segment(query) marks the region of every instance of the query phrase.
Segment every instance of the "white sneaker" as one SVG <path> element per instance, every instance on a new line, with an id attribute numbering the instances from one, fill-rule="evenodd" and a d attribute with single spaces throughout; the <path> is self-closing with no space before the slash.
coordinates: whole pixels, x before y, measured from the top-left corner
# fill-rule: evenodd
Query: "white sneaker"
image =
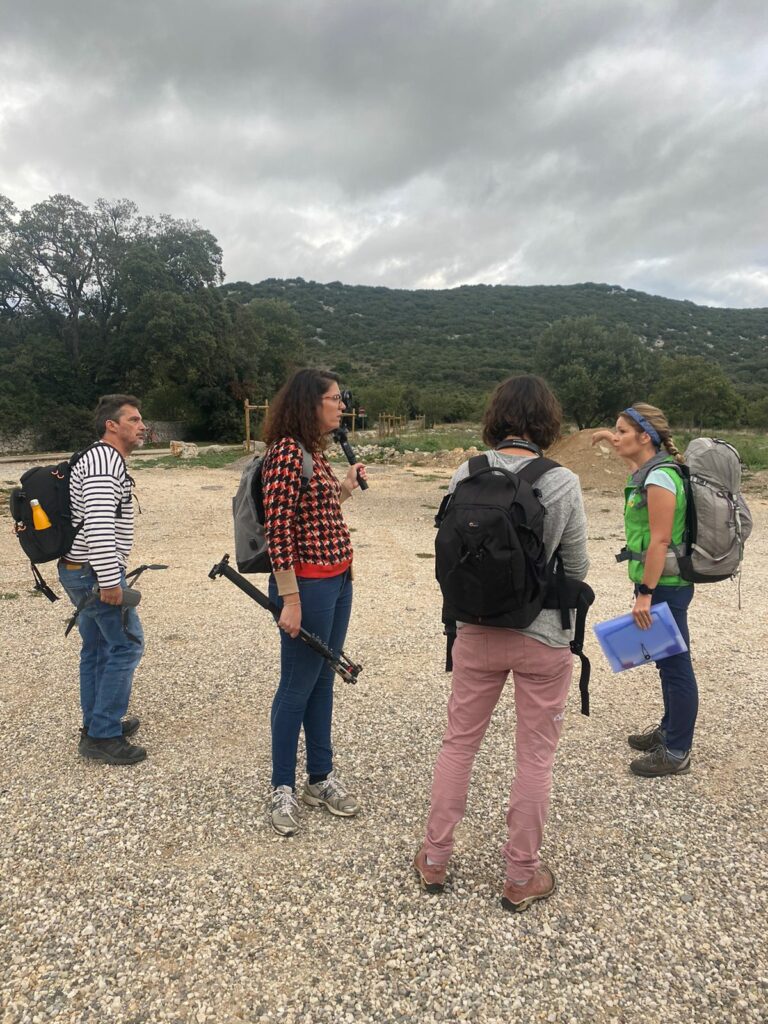
<path id="1" fill-rule="evenodd" d="M 333 815 L 349 817 L 356 815 L 360 808 L 359 803 L 355 795 L 349 792 L 333 770 L 324 781 L 311 785 L 306 781 L 302 795 L 303 801 L 311 806 L 324 805 Z"/>
<path id="2" fill-rule="evenodd" d="M 279 834 L 285 836 L 292 836 L 299 830 L 300 824 L 298 810 L 298 802 L 294 792 L 290 786 L 284 785 L 273 789 L 271 795 L 270 818 L 273 829 Z"/>

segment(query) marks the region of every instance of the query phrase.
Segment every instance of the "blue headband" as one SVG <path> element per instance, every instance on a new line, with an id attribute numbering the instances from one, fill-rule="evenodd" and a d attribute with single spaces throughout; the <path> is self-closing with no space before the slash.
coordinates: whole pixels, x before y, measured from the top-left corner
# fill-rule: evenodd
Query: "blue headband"
<path id="1" fill-rule="evenodd" d="M 628 416 L 640 426 L 650 437 L 656 448 L 660 448 L 662 443 L 660 436 L 654 427 L 638 412 L 632 406 L 623 411 L 623 415 Z"/>

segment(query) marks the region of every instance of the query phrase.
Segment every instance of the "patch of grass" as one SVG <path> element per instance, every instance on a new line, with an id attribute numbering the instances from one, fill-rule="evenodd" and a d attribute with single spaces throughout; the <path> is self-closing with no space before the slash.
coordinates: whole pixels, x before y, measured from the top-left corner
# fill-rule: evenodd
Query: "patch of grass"
<path id="1" fill-rule="evenodd" d="M 417 558 L 427 559 L 431 559 L 435 557 L 435 553 L 427 553 L 419 552 L 415 554 Z"/>
<path id="2" fill-rule="evenodd" d="M 0 592 L 0 600 L 14 600 L 18 599 L 20 595 L 16 592 Z"/>
<path id="3" fill-rule="evenodd" d="M 407 450 L 413 451 L 434 452 L 458 448 L 465 449 L 471 447 L 484 448 L 478 425 L 465 428 L 436 427 L 426 431 L 419 431 L 381 439 L 370 442 L 384 448 L 390 448 L 402 453 Z"/>
<path id="4" fill-rule="evenodd" d="M 198 457 L 190 459 L 182 459 L 171 455 L 161 456 L 155 459 L 136 459 L 131 465 L 132 470 L 140 470 L 146 468 L 185 469 L 204 468 L 223 468 L 240 458 L 246 453 L 240 448 L 216 453 L 201 453 Z"/>
<path id="5" fill-rule="evenodd" d="M 738 451 L 746 468 L 753 472 L 768 468 L 768 434 L 763 434 L 745 431 L 727 430 L 721 433 L 713 431 L 711 435 L 702 436 L 715 436 L 733 445 Z M 690 441 L 700 435 L 696 433 L 680 432 L 673 435 L 676 444 L 680 451 L 684 451 Z"/>

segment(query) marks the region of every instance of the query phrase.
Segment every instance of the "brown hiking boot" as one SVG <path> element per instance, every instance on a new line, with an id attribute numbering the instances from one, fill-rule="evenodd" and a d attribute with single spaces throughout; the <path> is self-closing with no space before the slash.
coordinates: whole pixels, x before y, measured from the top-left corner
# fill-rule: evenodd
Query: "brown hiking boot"
<path id="1" fill-rule="evenodd" d="M 542 864 L 525 884 L 518 885 L 508 879 L 505 883 L 501 902 L 503 908 L 512 912 L 521 912 L 527 909 L 534 902 L 548 898 L 555 891 L 556 883 L 553 872 L 546 866 Z"/>
<path id="2" fill-rule="evenodd" d="M 422 847 L 414 858 L 413 865 L 420 878 L 421 887 L 428 893 L 440 893 L 444 891 L 447 873 L 447 864 L 441 864 L 431 865 L 427 863 L 426 850 Z"/>

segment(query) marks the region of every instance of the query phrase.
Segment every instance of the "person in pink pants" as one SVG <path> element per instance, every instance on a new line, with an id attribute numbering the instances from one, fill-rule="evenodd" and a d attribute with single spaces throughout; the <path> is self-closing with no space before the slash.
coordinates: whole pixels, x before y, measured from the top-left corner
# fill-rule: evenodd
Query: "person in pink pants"
<path id="1" fill-rule="evenodd" d="M 556 884 L 552 870 L 540 860 L 540 851 L 549 808 L 554 758 L 563 723 L 572 673 L 571 631 L 563 629 L 559 610 L 543 609 L 525 630 L 459 623 L 453 650 L 452 690 L 448 706 L 448 722 L 434 771 L 430 809 L 424 841 L 413 863 L 425 891 L 441 892 L 445 886 L 456 826 L 463 818 L 474 760 L 507 679 L 512 674 L 516 710 L 515 767 L 507 814 L 507 840 L 502 850 L 507 869 L 501 905 L 510 911 L 521 911 L 552 894 Z M 559 437 L 562 413 L 558 402 L 544 381 L 529 374 L 505 380 L 493 394 L 484 417 L 483 440 L 492 448 L 486 454 L 492 466 L 515 472 L 550 445 Z M 559 465 L 543 474 L 536 483 L 545 512 L 543 539 L 548 559 L 559 547 L 566 576 L 583 581 L 588 568 L 586 520 L 578 477 Z M 448 490 L 453 490 L 468 471 L 466 463 L 458 469 Z"/>

